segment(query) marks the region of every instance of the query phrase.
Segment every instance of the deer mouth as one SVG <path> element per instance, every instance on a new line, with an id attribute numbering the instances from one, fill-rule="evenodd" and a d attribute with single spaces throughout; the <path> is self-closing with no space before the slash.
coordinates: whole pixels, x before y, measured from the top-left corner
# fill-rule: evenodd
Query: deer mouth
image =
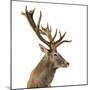
<path id="1" fill-rule="evenodd" d="M 69 63 L 65 63 L 67 64 L 61 64 L 61 67 L 66 68 L 69 66 Z"/>

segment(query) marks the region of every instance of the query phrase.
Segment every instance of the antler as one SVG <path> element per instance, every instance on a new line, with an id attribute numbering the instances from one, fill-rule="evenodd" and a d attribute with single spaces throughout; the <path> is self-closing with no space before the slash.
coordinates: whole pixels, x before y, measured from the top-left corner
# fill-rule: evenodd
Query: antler
<path id="1" fill-rule="evenodd" d="M 25 15 L 29 23 L 36 34 L 40 40 L 48 46 L 50 47 L 50 49 L 56 48 L 57 47 L 61 44 L 65 42 L 71 42 L 71 39 L 70 41 L 66 40 L 62 41 L 62 40 L 64 37 L 66 33 L 65 31 L 64 35 L 61 35 L 61 32 L 59 32 L 60 36 L 60 39 L 54 42 L 54 40 L 57 34 L 57 28 L 55 34 L 52 38 L 51 31 L 51 26 L 50 29 L 48 23 L 46 28 L 45 29 L 42 25 L 40 30 L 40 23 L 42 15 L 41 10 L 40 13 L 39 19 L 37 25 L 36 24 L 33 18 L 33 16 L 35 9 L 31 10 L 28 12 L 27 7 L 26 5 L 25 12 L 24 14 L 22 11 L 22 15 Z M 42 34 L 48 37 L 49 41 L 45 40 L 41 35 Z"/>
<path id="2" fill-rule="evenodd" d="M 49 46 L 49 42 L 44 39 L 40 34 L 39 30 L 41 18 L 42 17 L 42 13 L 40 11 L 40 15 L 37 25 L 36 25 L 34 21 L 33 16 L 35 9 L 28 12 L 27 7 L 26 5 L 25 12 L 25 13 L 22 12 L 23 15 L 25 15 L 29 23 L 38 37 L 39 37 L 39 39 L 47 45 Z"/>
<path id="3" fill-rule="evenodd" d="M 54 40 L 57 34 L 57 29 L 54 36 L 52 38 L 51 31 L 52 30 L 50 26 L 50 29 L 48 23 L 46 28 L 45 29 L 42 25 L 41 28 L 43 28 L 39 31 L 41 31 L 41 34 L 46 35 L 48 38 L 50 42 L 51 45 Z"/>
<path id="4" fill-rule="evenodd" d="M 55 48 L 62 44 L 62 43 L 67 42 L 71 42 L 73 40 L 63 40 L 64 36 L 65 38 L 66 32 L 62 35 L 60 31 L 59 32 L 60 36 L 59 40 L 58 40 L 53 43 Z"/>
<path id="5" fill-rule="evenodd" d="M 38 37 L 39 37 L 40 40 L 51 48 L 51 44 L 54 40 L 56 36 L 57 32 L 56 30 L 56 32 L 53 38 L 52 39 L 51 32 L 51 30 L 50 32 L 48 25 L 46 29 L 42 27 L 42 31 L 40 28 L 40 23 L 42 15 L 41 11 L 40 10 L 40 15 L 37 25 L 36 24 L 34 21 L 33 16 L 35 9 L 28 12 L 27 7 L 26 5 L 25 12 L 24 14 L 22 11 L 22 15 L 25 15 L 29 23 Z M 46 41 L 41 35 L 41 34 L 46 35 L 50 41 Z"/>

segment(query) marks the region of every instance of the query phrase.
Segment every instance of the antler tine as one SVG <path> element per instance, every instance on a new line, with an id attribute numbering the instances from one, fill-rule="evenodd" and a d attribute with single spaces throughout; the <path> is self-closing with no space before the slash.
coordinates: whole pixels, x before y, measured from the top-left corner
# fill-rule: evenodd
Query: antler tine
<path id="1" fill-rule="evenodd" d="M 57 28 L 55 34 L 50 42 L 51 44 L 53 42 L 56 37 L 57 33 Z"/>
<path id="2" fill-rule="evenodd" d="M 40 23 L 42 15 L 41 11 L 40 10 L 40 14 L 38 22 L 36 28 L 36 33 L 40 40 L 50 47 L 50 46 L 49 42 L 44 39 L 40 34 L 40 30 L 39 32 L 40 28 L 39 30 L 40 24 Z"/>
<path id="3" fill-rule="evenodd" d="M 55 44 L 61 41 L 64 37 L 66 33 L 66 32 L 62 35 L 64 36 L 61 36 L 61 32 L 59 31 L 60 36 L 59 40 L 58 40 L 55 42 L 53 43 Z"/>
<path id="4" fill-rule="evenodd" d="M 40 10 L 40 14 L 38 22 L 36 27 L 36 31 L 39 32 L 40 23 L 42 15 L 41 11 Z"/>
<path id="5" fill-rule="evenodd" d="M 61 38 L 62 36 L 60 30 L 59 29 L 59 34 Z"/>
<path id="6" fill-rule="evenodd" d="M 71 42 L 71 40 L 62 40 L 66 34 L 66 31 L 62 36 L 60 30 L 59 32 L 60 36 L 59 40 L 55 41 L 53 40 L 56 38 L 57 32 L 57 28 L 56 31 L 53 37 L 52 38 L 51 31 L 51 26 L 50 28 L 47 22 L 47 27 L 45 28 L 42 27 L 42 25 L 40 30 L 40 24 L 42 16 L 42 12 L 40 10 L 40 14 L 37 24 L 37 26 L 33 18 L 33 13 L 34 15 L 35 7 L 32 11 L 31 9 L 28 13 L 27 7 L 26 5 L 25 12 L 24 14 L 22 11 L 22 15 L 25 15 L 29 23 L 36 34 L 40 40 L 48 46 L 51 48 L 49 49 L 55 48 L 61 44 L 65 42 Z M 48 37 L 49 41 L 45 40 L 42 36 L 41 34 L 46 35 Z"/>
<path id="7" fill-rule="evenodd" d="M 29 14 L 30 12 L 32 16 L 33 16 L 35 9 L 34 7 L 34 9 L 29 11 Z"/>
<path id="8" fill-rule="evenodd" d="M 41 31 L 42 34 L 47 36 L 50 42 L 50 44 L 53 42 L 57 34 L 57 28 L 55 34 L 52 38 L 51 31 L 51 26 L 49 30 L 49 25 L 47 23 L 47 28 L 45 28 L 41 26 L 42 30 Z"/>
<path id="9" fill-rule="evenodd" d="M 50 30 L 49 30 L 51 33 L 52 29 L 50 25 Z"/>
<path id="10" fill-rule="evenodd" d="M 27 13 L 21 12 L 22 15 L 26 16 L 26 14 Z M 25 12 L 27 11 L 27 5 L 25 8 Z"/>
<path id="11" fill-rule="evenodd" d="M 41 29 L 41 34 L 46 35 L 48 38 L 50 42 L 52 39 L 51 30 L 50 32 L 49 27 L 48 23 L 46 28 L 45 29 L 42 25 L 41 27 L 42 31 Z"/>
<path id="12" fill-rule="evenodd" d="M 49 26 L 47 22 L 47 28 L 49 31 Z"/>
<path id="13" fill-rule="evenodd" d="M 25 11 L 27 11 L 27 5 L 25 8 Z"/>
<path id="14" fill-rule="evenodd" d="M 44 39 L 40 34 L 40 23 L 42 15 L 41 10 L 40 13 L 39 19 L 37 25 L 36 24 L 34 21 L 33 16 L 35 9 L 35 7 L 32 11 L 31 9 L 28 13 L 27 7 L 26 5 L 25 11 L 26 12 L 21 14 L 25 15 L 29 23 L 38 37 L 42 42 L 49 46 L 50 46 L 49 42 Z"/>
<path id="15" fill-rule="evenodd" d="M 66 31 L 63 35 L 62 37 L 60 30 L 59 32 L 60 36 L 60 39 L 55 42 L 54 41 L 55 48 L 62 44 L 62 43 L 67 42 L 71 42 L 73 40 L 62 40 L 66 34 Z"/>
<path id="16" fill-rule="evenodd" d="M 55 48 L 62 44 L 62 43 L 67 42 L 68 42 L 68 43 L 72 41 L 73 40 L 64 40 L 60 42 L 55 45 Z"/>
<path id="17" fill-rule="evenodd" d="M 35 31 L 36 25 L 34 21 L 33 16 L 35 9 L 35 7 L 32 11 L 31 9 L 28 13 L 27 7 L 26 5 L 25 11 L 26 17 L 29 23 L 35 32 L 37 31 Z"/>

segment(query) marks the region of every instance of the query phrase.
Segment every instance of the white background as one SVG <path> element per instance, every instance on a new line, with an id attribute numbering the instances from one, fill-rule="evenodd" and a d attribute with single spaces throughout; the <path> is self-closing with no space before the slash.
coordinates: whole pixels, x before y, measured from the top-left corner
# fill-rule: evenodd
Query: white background
<path id="1" fill-rule="evenodd" d="M 40 9 L 42 12 L 42 19 L 41 23 L 44 27 L 45 26 L 47 25 L 47 21 L 52 27 L 52 30 L 55 34 L 55 28 L 60 29 L 63 34 L 66 30 L 67 33 L 65 38 L 68 39 L 72 39 L 72 42 L 68 44 L 66 43 L 59 47 L 58 50 L 68 62 L 70 62 L 70 64 L 69 68 L 65 69 L 58 69 L 56 73 L 53 81 L 51 85 L 54 86 L 68 85 L 85 84 L 87 83 L 86 72 L 86 60 L 87 62 L 86 55 L 86 6 L 67 5 L 59 4 L 50 4 L 38 3 L 34 3 L 26 2 L 28 3 L 22 2 L 13 2 L 12 5 L 12 88 L 26 88 L 27 82 L 29 78 L 31 72 L 35 67 L 43 56 L 44 54 L 40 51 L 39 46 L 38 44 L 40 43 L 39 39 L 37 37 L 30 26 L 26 18 L 22 15 L 21 14 L 22 11 L 25 11 L 25 7 L 27 4 L 28 10 L 35 8 L 36 8 L 34 15 L 34 20 L 37 22 L 39 15 Z M 58 37 L 56 38 L 59 38 L 59 34 Z"/>
<path id="2" fill-rule="evenodd" d="M 10 60 L 9 54 L 10 56 L 10 50 L 9 52 L 10 48 L 10 31 L 9 22 L 10 18 L 9 17 L 10 15 L 8 11 L 9 11 L 9 5 L 10 7 L 9 2 L 10 1 L 5 1 L 4 3 L 4 0 L 3 0 L 0 6 L 1 6 L 0 9 L 0 10 L 2 13 L 0 15 L 0 19 L 1 23 L 0 28 L 0 62 L 1 60 L 0 65 L 0 73 L 1 71 L 0 76 L 0 89 L 4 90 L 8 89 L 5 87 L 9 87 L 9 81 L 10 77 L 9 79 L 9 74 L 10 70 L 9 72 L 10 67 L 9 69 L 10 63 L 9 59 Z M 59 90 L 57 89 L 68 90 L 66 89 L 70 90 L 74 89 L 73 90 L 75 89 L 76 90 L 76 89 L 89 90 L 89 86 L 80 86 L 76 87 L 67 87 L 63 88 L 65 87 L 55 88 L 51 88 L 51 90 Z M 88 1 L 84 0 L 80 1 L 81 0 L 67 0 L 59 1 L 57 0 L 57 2 L 70 3 L 76 3 L 85 4 L 89 4 L 89 0 Z M 4 8 L 5 5 L 6 8 Z M 65 70 L 66 69 L 62 70 L 65 71 Z M 67 49 L 66 51 L 68 51 Z M 65 46 L 66 48 L 66 45 Z M 67 69 L 66 70 L 67 72 Z"/>

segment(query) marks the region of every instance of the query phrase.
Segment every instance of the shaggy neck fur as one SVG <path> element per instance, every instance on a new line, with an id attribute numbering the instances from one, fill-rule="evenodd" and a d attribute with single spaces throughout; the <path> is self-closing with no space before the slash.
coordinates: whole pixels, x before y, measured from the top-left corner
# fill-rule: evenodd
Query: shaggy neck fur
<path id="1" fill-rule="evenodd" d="M 32 72 L 30 78 L 31 81 L 28 81 L 34 83 L 30 86 L 33 87 L 46 87 L 50 86 L 51 81 L 52 82 L 56 69 L 55 67 L 54 69 L 54 65 L 55 64 L 51 63 L 51 60 L 47 60 L 47 59 L 45 55 L 40 62 Z M 49 58 L 48 57 L 48 59 L 49 59 Z M 29 82 L 29 84 L 30 84 L 30 83 Z"/>

